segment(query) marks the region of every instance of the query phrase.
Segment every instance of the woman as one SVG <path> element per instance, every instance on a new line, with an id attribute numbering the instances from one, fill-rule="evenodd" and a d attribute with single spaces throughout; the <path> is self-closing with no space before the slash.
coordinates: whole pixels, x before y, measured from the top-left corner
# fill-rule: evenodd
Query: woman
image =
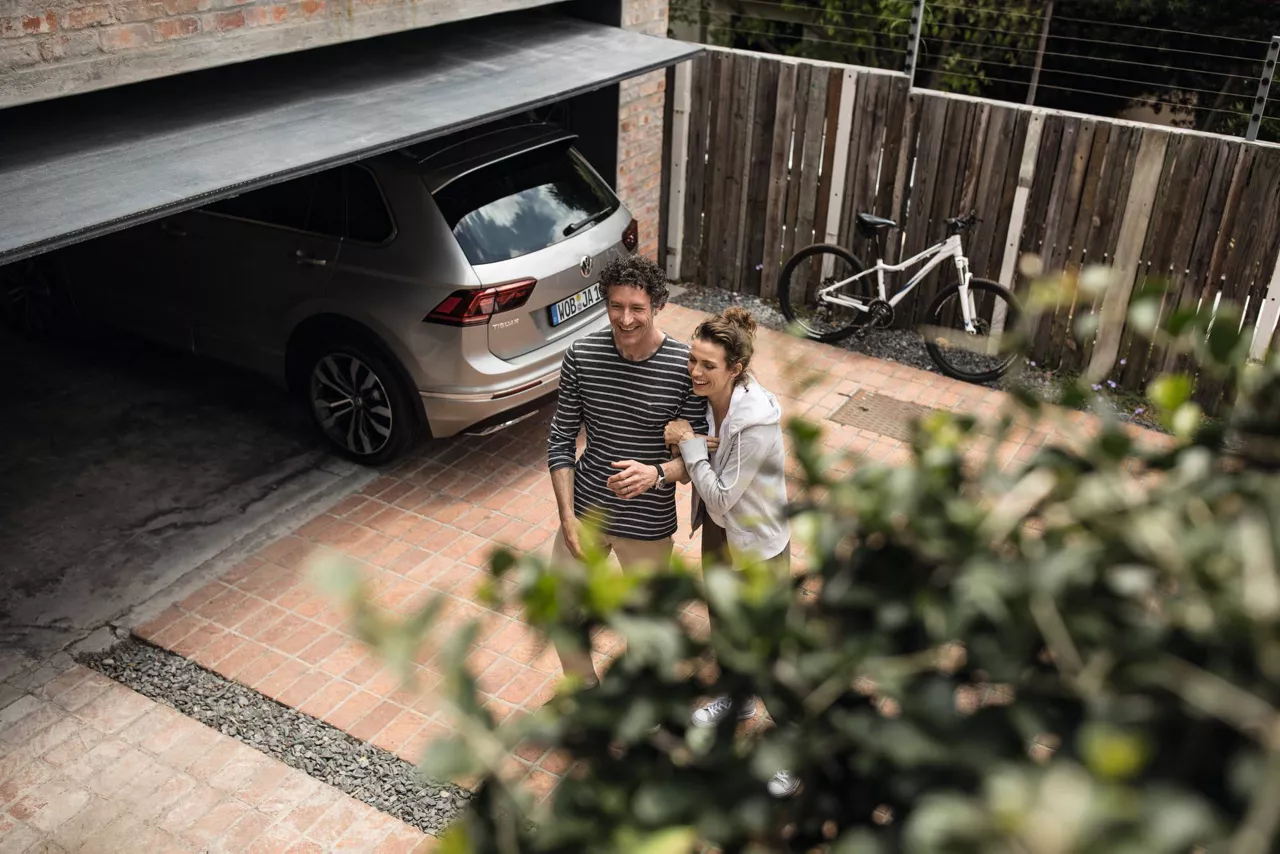
<path id="1" fill-rule="evenodd" d="M 687 421 L 677 419 L 666 426 L 666 444 L 678 445 L 693 486 L 693 529 L 702 528 L 702 566 L 729 565 L 752 559 L 769 561 L 782 570 L 790 567 L 790 541 L 785 474 L 785 453 L 780 408 L 774 396 L 750 376 L 749 369 L 754 348 L 755 320 L 747 310 L 731 308 L 697 326 L 691 344 L 689 367 L 694 393 L 707 400 L 710 439 L 718 439 L 718 446 L 708 449 L 708 437 L 697 436 Z M 697 727 L 714 727 L 735 709 L 726 695 L 695 711 L 691 721 Z M 792 794 L 799 784 L 782 771 L 768 785 L 774 795 Z M 754 698 L 735 712 L 743 720 L 753 717 L 757 709 Z"/>

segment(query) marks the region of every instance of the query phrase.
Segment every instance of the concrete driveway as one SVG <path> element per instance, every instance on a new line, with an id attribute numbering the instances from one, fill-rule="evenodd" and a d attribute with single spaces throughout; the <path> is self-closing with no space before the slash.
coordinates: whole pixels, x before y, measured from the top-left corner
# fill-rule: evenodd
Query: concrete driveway
<path id="1" fill-rule="evenodd" d="M 38 653 L 62 647 L 151 596 L 224 549 L 334 491 L 355 487 L 372 474 L 329 455 L 304 415 L 282 392 L 261 379 L 125 337 L 100 335 L 49 344 L 23 341 L 0 327 L 0 357 L 10 366 L 5 417 L 0 420 L 0 647 L 22 647 Z"/>

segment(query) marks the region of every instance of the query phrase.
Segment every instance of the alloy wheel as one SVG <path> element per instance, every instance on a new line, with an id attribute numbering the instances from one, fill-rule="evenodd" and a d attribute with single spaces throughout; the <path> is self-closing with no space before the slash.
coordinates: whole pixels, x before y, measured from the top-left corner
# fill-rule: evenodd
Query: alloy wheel
<path id="1" fill-rule="evenodd" d="M 387 390 L 382 380 L 370 366 L 354 355 L 340 352 L 326 355 L 315 362 L 310 379 L 310 399 L 317 422 L 330 439 L 357 456 L 372 456 L 384 448 L 391 439 L 394 421 Z"/>

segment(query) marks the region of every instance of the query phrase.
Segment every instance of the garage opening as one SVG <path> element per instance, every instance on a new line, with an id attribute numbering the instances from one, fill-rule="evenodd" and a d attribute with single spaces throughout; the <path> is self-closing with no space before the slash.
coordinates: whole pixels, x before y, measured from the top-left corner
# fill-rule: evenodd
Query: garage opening
<path id="1" fill-rule="evenodd" d="M 0 264 L 206 204 L 216 199 L 365 158 L 510 115 L 539 108 L 687 59 L 700 48 L 545 11 L 497 16 L 211 70 L 5 111 L 6 139 L 0 158 Z"/>

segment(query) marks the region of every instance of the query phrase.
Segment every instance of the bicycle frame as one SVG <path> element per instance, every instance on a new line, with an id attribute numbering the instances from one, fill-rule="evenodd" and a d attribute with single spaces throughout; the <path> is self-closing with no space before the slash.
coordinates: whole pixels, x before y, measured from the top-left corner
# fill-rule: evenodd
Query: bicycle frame
<path id="1" fill-rule="evenodd" d="M 875 266 L 858 274 L 820 289 L 817 294 L 819 300 L 864 312 L 870 311 L 870 304 L 856 298 L 834 292 L 874 274 L 877 279 L 878 298 L 894 308 L 912 292 L 929 273 L 948 260 L 954 260 L 959 277 L 961 297 L 961 308 L 966 332 L 975 333 L 974 320 L 976 312 L 969 286 L 972 277 L 960 235 L 954 233 L 943 241 L 898 264 L 887 264 L 878 258 Z M 907 283 L 890 298 L 886 286 L 886 273 L 896 273 L 905 271 L 920 264 L 924 265 Z"/>

